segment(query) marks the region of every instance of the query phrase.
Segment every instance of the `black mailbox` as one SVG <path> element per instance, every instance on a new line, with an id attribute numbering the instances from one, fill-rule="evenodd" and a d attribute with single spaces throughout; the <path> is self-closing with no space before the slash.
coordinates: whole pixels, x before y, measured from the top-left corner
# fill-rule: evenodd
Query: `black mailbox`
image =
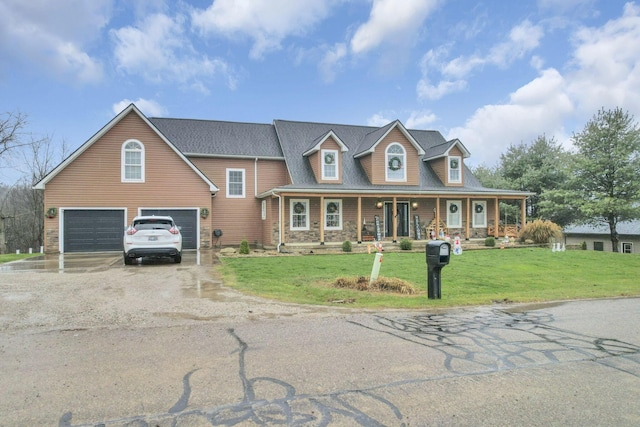
<path id="1" fill-rule="evenodd" d="M 429 241 L 426 247 L 426 260 L 428 267 L 428 299 L 441 299 L 441 268 L 448 265 L 450 260 L 451 246 L 449 242 L 436 240 L 434 241 Z"/>
<path id="2" fill-rule="evenodd" d="M 444 241 L 436 240 L 434 241 L 429 241 L 426 248 L 426 261 L 428 265 L 436 267 L 441 267 L 449 264 L 451 249 L 450 243 Z"/>

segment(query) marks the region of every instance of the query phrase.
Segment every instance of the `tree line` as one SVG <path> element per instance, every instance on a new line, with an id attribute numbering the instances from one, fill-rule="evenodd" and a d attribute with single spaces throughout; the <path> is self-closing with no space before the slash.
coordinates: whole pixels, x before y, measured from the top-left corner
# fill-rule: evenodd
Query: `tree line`
<path id="1" fill-rule="evenodd" d="M 618 224 L 625 221 L 640 219 L 640 129 L 633 116 L 619 108 L 609 110 L 601 109 L 587 123 L 582 131 L 572 136 L 574 150 L 566 150 L 557 140 L 542 135 L 530 143 L 511 144 L 501 156 L 497 165 L 490 167 L 483 165 L 475 167 L 473 171 L 484 187 L 526 191 L 534 193 L 527 201 L 527 218 L 532 219 L 547 219 L 563 227 L 570 224 L 605 225 L 609 227 L 613 251 L 618 251 Z M 35 138 L 27 132 L 28 123 L 26 115 L 21 113 L 6 113 L 0 117 L 0 167 L 18 168 L 22 176 L 12 185 L 0 184 L 0 253 L 26 251 L 30 248 L 38 250 L 43 243 L 44 229 L 43 193 L 32 188 L 66 156 L 67 151 L 63 140 L 62 150 L 55 150 L 51 137 Z M 520 218 L 520 206 L 502 202 L 500 208 L 500 218 Z"/>
<path id="2" fill-rule="evenodd" d="M 0 253 L 13 253 L 18 250 L 25 254 L 30 248 L 37 252 L 43 244 L 44 232 L 44 199 L 42 191 L 34 190 L 33 186 L 38 182 L 66 156 L 67 151 L 63 140 L 61 150 L 56 148 L 51 137 L 36 138 L 28 132 L 28 118 L 25 113 L 11 113 L 0 114 L 0 168 L 16 171 L 19 177 L 13 184 L 0 184 Z"/>
<path id="3" fill-rule="evenodd" d="M 582 131 L 572 136 L 573 150 L 567 150 L 553 138 L 542 135 L 530 143 L 511 144 L 500 157 L 499 163 L 495 167 L 479 166 L 472 170 L 484 186 L 495 188 L 528 191 L 535 194 L 527 199 L 527 218 L 532 219 L 542 219 L 549 220 L 563 227 L 571 224 L 608 225 L 613 252 L 618 252 L 619 240 L 617 228 L 621 222 L 640 219 L 640 129 L 633 116 L 619 108 L 609 110 L 601 109 L 589 120 Z M 518 215 L 519 207 L 501 203 L 501 213 Z"/>

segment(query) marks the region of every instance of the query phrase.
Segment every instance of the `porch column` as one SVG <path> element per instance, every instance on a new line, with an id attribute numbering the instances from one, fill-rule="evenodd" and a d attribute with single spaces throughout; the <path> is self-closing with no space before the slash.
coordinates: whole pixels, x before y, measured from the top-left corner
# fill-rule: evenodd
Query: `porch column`
<path id="1" fill-rule="evenodd" d="M 362 221 L 362 197 L 358 195 L 357 202 L 357 222 L 356 226 L 357 236 L 357 241 L 358 243 L 362 243 L 362 229 L 361 225 Z"/>
<path id="2" fill-rule="evenodd" d="M 436 224 L 435 231 L 436 235 L 436 239 L 439 239 L 440 233 L 440 199 L 438 195 L 436 198 L 436 211 L 435 218 Z"/>
<path id="3" fill-rule="evenodd" d="M 280 228 L 281 242 L 279 242 L 283 245 L 285 245 L 286 240 L 285 217 L 286 219 L 285 212 L 285 207 L 286 205 L 285 200 L 285 196 L 283 193 L 279 198 L 280 210 L 279 208 L 280 214 L 280 219 L 279 217 L 280 224 Z"/>
<path id="4" fill-rule="evenodd" d="M 525 226 L 526 222 L 526 198 L 525 196 L 522 200 L 521 205 L 521 228 L 523 228 Z"/>
<path id="5" fill-rule="evenodd" d="M 465 236 L 465 240 L 469 240 L 470 232 L 470 215 L 471 207 L 470 200 L 472 200 L 468 197 L 466 201 L 466 208 L 467 206 L 466 213 L 466 219 Z"/>
<path id="6" fill-rule="evenodd" d="M 495 206 L 494 221 L 495 227 L 494 232 L 494 236 L 495 238 L 499 238 L 499 204 L 498 197 L 496 197 L 495 200 Z"/>
<path id="7" fill-rule="evenodd" d="M 319 211 L 320 213 L 319 230 L 320 244 L 324 246 L 324 224 L 324 196 L 320 196 L 320 207 Z"/>
<path id="8" fill-rule="evenodd" d="M 393 200 L 393 211 L 392 215 L 393 219 L 392 223 L 393 229 L 393 233 L 392 240 L 394 243 L 397 242 L 397 199 L 394 195 Z"/>

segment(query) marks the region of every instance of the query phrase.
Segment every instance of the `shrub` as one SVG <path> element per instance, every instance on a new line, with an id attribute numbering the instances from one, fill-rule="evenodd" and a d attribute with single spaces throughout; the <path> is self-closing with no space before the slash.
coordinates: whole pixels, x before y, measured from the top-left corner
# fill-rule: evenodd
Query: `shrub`
<path id="1" fill-rule="evenodd" d="M 241 254 L 249 254 L 250 252 L 250 250 L 248 242 L 245 238 L 244 240 L 242 240 L 240 245 L 239 252 Z"/>
<path id="2" fill-rule="evenodd" d="M 343 242 L 342 247 L 343 252 L 351 252 L 352 250 L 352 243 L 349 241 L 347 240 Z"/>
<path id="3" fill-rule="evenodd" d="M 562 230 L 560 226 L 550 221 L 538 219 L 525 225 L 520 234 L 520 240 L 531 240 L 537 244 L 542 244 L 547 243 L 552 239 L 560 239 L 562 236 Z"/>
<path id="4" fill-rule="evenodd" d="M 495 247 L 496 242 L 495 241 L 495 237 L 491 236 L 490 236 L 485 239 L 485 246 L 490 247 Z"/>
<path id="5" fill-rule="evenodd" d="M 412 242 L 411 240 L 407 238 L 403 238 L 400 242 L 400 246 L 401 250 L 412 250 Z"/>
<path id="6" fill-rule="evenodd" d="M 581 250 L 585 250 L 587 249 L 587 245 L 586 241 L 583 241 L 580 245 Z"/>

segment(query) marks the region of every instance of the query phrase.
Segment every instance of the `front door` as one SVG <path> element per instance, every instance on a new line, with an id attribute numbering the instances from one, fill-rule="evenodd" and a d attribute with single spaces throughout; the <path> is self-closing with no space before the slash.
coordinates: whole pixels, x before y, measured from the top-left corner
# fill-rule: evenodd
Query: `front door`
<path id="1" fill-rule="evenodd" d="M 397 237 L 405 237 L 409 236 L 410 225 L 409 220 L 409 202 L 396 202 L 396 213 L 394 215 L 392 202 L 385 202 L 385 217 L 384 221 L 385 237 L 393 237 L 393 217 L 397 215 Z"/>

